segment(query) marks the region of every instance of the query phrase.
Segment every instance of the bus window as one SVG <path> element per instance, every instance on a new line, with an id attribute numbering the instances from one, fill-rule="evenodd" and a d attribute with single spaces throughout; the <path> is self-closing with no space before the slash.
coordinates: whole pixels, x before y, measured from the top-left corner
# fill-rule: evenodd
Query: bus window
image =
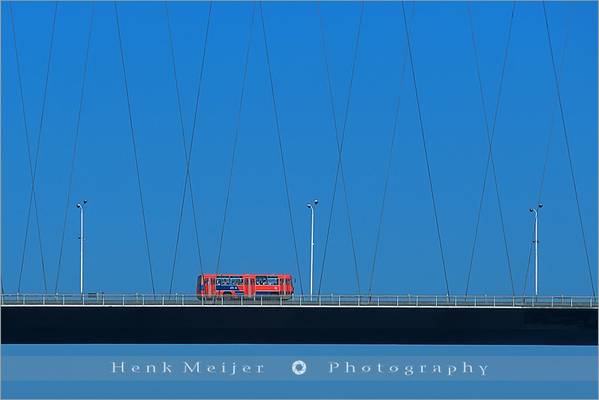
<path id="1" fill-rule="evenodd" d="M 229 278 L 227 277 L 218 277 L 216 280 L 216 284 L 219 285 L 229 285 Z"/>
<path id="2" fill-rule="evenodd" d="M 279 284 L 279 280 L 278 277 L 268 277 L 267 280 L 267 284 L 270 285 L 277 285 Z"/>
<path id="3" fill-rule="evenodd" d="M 267 285 L 267 277 L 265 276 L 256 276 L 256 285 Z"/>
<path id="4" fill-rule="evenodd" d="M 230 284 L 233 285 L 239 285 L 243 284 L 243 281 L 241 277 L 239 276 L 235 276 L 237 277 L 231 277 L 230 280 Z"/>

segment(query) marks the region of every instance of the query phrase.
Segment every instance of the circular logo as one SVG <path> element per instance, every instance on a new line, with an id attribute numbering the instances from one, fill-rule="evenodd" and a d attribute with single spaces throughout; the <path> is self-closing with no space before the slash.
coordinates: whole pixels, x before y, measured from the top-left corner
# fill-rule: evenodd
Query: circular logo
<path id="1" fill-rule="evenodd" d="M 291 367 L 292 371 L 295 375 L 303 375 L 307 370 L 307 365 L 304 361 L 300 360 L 297 360 L 292 363 Z"/>

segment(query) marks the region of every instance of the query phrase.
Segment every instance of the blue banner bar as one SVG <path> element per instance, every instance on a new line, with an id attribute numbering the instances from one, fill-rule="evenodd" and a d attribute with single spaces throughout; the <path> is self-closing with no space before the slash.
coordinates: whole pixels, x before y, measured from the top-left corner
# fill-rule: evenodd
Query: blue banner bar
<path id="1" fill-rule="evenodd" d="M 275 345 L 269 346 L 243 345 L 217 346 L 197 345 L 189 346 L 167 345 L 55 345 L 4 345 L 2 349 L 2 383 L 5 398 L 53 398 L 47 394 L 62 398 L 230 398 L 239 397 L 244 387 L 243 398 L 356 398 L 405 398 L 418 397 L 459 398 L 476 389 L 477 397 L 492 398 L 498 396 L 528 398 L 544 397 L 559 398 L 597 398 L 597 347 L 542 347 L 529 349 L 509 346 L 334 346 Z M 555 389 L 549 397 L 546 388 Z M 293 388 L 288 391 L 280 391 L 283 387 Z M 554 388 L 558 381 L 562 390 Z"/>

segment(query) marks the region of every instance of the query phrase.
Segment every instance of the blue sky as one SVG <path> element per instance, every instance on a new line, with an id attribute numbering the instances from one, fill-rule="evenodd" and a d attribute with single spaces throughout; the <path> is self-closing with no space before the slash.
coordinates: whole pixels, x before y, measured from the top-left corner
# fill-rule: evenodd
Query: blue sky
<path id="1" fill-rule="evenodd" d="M 399 96 L 400 112 L 373 290 L 378 293 L 446 293 L 443 278 L 409 64 L 402 78 L 401 69 L 407 54 L 401 3 L 366 3 L 343 156 L 361 282 L 367 282 L 372 263 L 395 108 Z M 517 3 L 495 138 L 494 153 L 516 291 L 522 293 L 532 221 L 528 208 L 535 204 L 549 132 L 553 129 L 541 219 L 540 293 L 590 295 L 591 291 L 559 114 L 541 3 Z M 82 198 L 88 199 L 85 291 L 151 292 L 113 4 L 97 3 L 59 289 L 65 293 L 79 291 L 78 215 L 73 203 Z M 465 3 L 417 3 L 414 8 L 411 42 L 451 293 L 464 293 L 487 148 L 467 12 Z M 317 197 L 316 272 L 320 273 L 337 153 L 320 42 L 319 21 L 314 3 L 265 3 L 264 13 L 303 281 L 307 289 L 309 253 L 309 211 L 304 204 Z M 156 288 L 160 292 L 168 291 L 185 169 L 163 3 L 120 3 L 119 12 Z M 296 274 L 260 19 L 255 20 L 221 268 L 223 272 L 276 272 Z M 214 272 L 252 7 L 252 3 L 216 3 L 213 7 L 191 170 L 198 211 L 200 241 L 204 270 Z M 42 241 L 49 286 L 54 288 L 90 10 L 89 3 L 59 4 L 36 182 Z M 552 2 L 547 5 L 575 171 L 595 283 L 597 260 L 597 4 Z M 13 41 L 7 2 L 2 4 L 2 268 L 4 291 L 15 293 L 21 261 L 30 182 Z M 13 9 L 30 135 L 37 136 L 53 8 L 53 3 L 16 3 Z M 189 139 L 207 17 L 208 3 L 172 3 L 170 8 L 185 127 Z M 472 294 L 511 294 L 493 185 L 487 188 L 470 288 Z M 325 3 L 322 8 L 338 120 L 342 122 L 360 8 L 360 3 Z M 511 3 L 476 3 L 472 7 L 488 114 L 495 108 Z M 356 285 L 342 191 L 337 193 L 322 293 L 356 293 Z M 187 200 L 173 290 L 191 294 L 199 269 L 190 208 Z M 31 224 L 21 292 L 43 291 L 37 235 Z M 410 25 L 413 4 L 405 5 Z"/>

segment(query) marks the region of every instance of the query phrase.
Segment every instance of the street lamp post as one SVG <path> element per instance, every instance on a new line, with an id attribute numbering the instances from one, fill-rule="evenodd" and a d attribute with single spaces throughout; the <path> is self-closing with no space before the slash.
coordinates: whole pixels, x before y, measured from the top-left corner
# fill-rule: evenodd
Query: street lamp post
<path id="1" fill-rule="evenodd" d="M 311 211 L 311 222 L 310 245 L 310 298 L 312 301 L 313 289 L 313 285 L 314 263 L 314 236 L 315 214 L 315 208 L 318 203 L 318 201 L 316 198 L 314 201 L 307 204 L 307 206 Z"/>
<path id="2" fill-rule="evenodd" d="M 543 204 L 539 203 L 536 208 L 530 208 L 529 210 L 534 216 L 534 237 L 533 244 L 534 242 L 535 262 L 535 285 L 534 283 L 535 296 L 538 296 L 538 242 L 539 244 L 538 235 L 538 212 L 543 206 Z"/>
<path id="3" fill-rule="evenodd" d="M 84 249 L 84 207 L 87 202 L 85 199 L 82 203 L 77 203 L 76 206 L 80 211 L 80 234 L 79 238 L 80 242 L 80 292 L 83 296 L 83 271 Z"/>

